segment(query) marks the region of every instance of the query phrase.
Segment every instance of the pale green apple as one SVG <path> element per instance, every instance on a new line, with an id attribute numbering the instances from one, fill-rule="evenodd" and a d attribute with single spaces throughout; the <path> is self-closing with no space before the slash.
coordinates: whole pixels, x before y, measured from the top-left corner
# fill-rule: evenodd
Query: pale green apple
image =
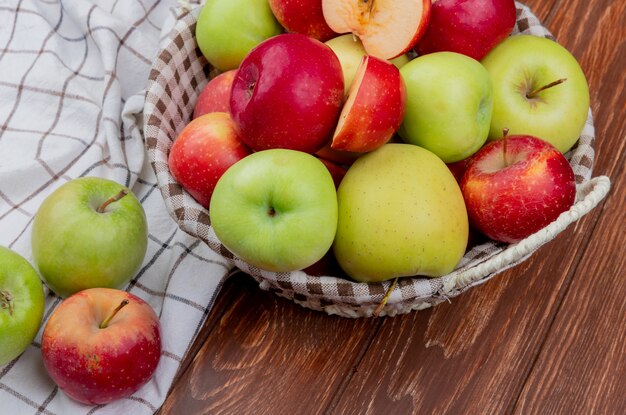
<path id="1" fill-rule="evenodd" d="M 437 52 L 415 58 L 400 69 L 407 91 L 406 111 L 403 123 L 398 133 L 405 142 L 421 146 L 433 152 L 445 162 L 450 163 L 465 159 L 477 151 L 485 142 L 488 136 L 493 105 L 493 89 L 489 74 L 479 62 L 467 56 L 452 52 Z"/>
<path id="2" fill-rule="evenodd" d="M 330 249 L 335 235 L 337 223 L 337 198 L 333 180 L 328 170 L 321 161 L 308 153 L 284 149 L 272 149 L 254 153 L 232 165 L 222 176 L 217 183 L 210 202 L 210 218 L 215 234 L 228 249 L 243 260 L 262 269 L 275 272 L 299 270 L 315 263 Z"/>
<path id="3" fill-rule="evenodd" d="M 507 128 L 510 135 L 523 134 L 535 136 L 551 143 L 563 153 L 569 150 L 577 141 L 585 124 L 589 107 L 589 91 L 585 76 L 578 62 L 567 49 L 555 42 L 545 38 L 528 35 L 516 35 L 508 38 L 495 47 L 481 62 L 492 77 L 494 89 L 494 104 L 489 139 L 501 138 L 503 129 Z M 553 86 L 539 90 L 552 84 Z"/>
<path id="4" fill-rule="evenodd" d="M 45 199 L 36 213 L 32 230 L 32 245 L 34 261 L 44 281 L 56 294 L 65 297 L 85 289 L 98 287 L 119 288 L 129 282 L 141 265 L 146 252 L 148 239 L 147 222 L 143 207 L 131 190 L 114 181 L 97 177 L 83 177 L 69 181 L 58 188 Z"/>
<path id="5" fill-rule="evenodd" d="M 44 296 L 42 284 L 37 273 L 28 261 L 17 253 L 7 248 L 0 246 L 0 367 L 20 355 L 34 339 L 39 329 L 42 320 L 44 307 Z"/>
<path id="6" fill-rule="evenodd" d="M 454 269 L 464 254 L 468 239 L 468 218 L 462 194 L 454 177 L 443 161 L 431 152 L 415 145 L 401 143 L 385 145 L 358 158 L 348 170 L 338 189 L 338 201 L 339 211 L 337 232 L 334 244 L 334 252 L 338 262 L 344 271 L 355 280 L 369 282 L 382 281 L 404 276 L 420 275 L 434 277 L 449 273 Z"/>
<path id="7" fill-rule="evenodd" d="M 338 36 L 325 42 L 336 54 L 340 62 L 342 68 L 344 79 L 344 85 L 345 93 L 347 94 L 363 57 L 367 54 L 361 41 L 353 34 L 349 33 L 344 35 Z M 399 69 L 410 61 L 408 56 L 404 54 L 389 61 Z"/>
<path id="8" fill-rule="evenodd" d="M 283 29 L 274 16 L 267 0 L 207 0 L 202 9 L 198 18 L 195 34 L 198 45 L 202 53 L 210 64 L 222 71 L 236 69 L 251 49 L 263 41 L 271 37 L 282 33 Z"/>

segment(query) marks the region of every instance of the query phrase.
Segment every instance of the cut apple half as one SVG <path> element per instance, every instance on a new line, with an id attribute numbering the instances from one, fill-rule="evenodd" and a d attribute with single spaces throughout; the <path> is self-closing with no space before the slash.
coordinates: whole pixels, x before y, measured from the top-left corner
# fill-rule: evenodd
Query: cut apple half
<path id="1" fill-rule="evenodd" d="M 323 15 L 330 28 L 337 33 L 352 33 L 359 38 L 368 54 L 386 60 L 394 58 L 410 50 L 424 34 L 430 18 L 431 0 L 322 0 Z"/>
<path id="2" fill-rule="evenodd" d="M 391 138 L 402 122 L 406 108 L 406 90 L 399 71 L 394 65 L 384 60 L 371 56 L 365 56 L 362 60 L 349 91 L 347 99 L 342 109 L 332 141 L 331 148 L 337 150 L 356 152 L 369 152 L 383 145 Z"/>

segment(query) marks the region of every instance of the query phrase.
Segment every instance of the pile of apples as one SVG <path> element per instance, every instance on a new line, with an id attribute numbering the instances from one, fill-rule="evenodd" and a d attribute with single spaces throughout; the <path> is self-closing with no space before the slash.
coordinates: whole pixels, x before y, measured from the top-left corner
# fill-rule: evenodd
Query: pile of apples
<path id="1" fill-rule="evenodd" d="M 15 251 L 0 246 L 0 367 L 18 357 L 32 343 L 42 324 L 45 300 L 42 280 L 55 293 L 64 299 L 51 315 L 44 328 L 41 343 L 43 363 L 49 375 L 62 391 L 75 400 L 86 404 L 103 404 L 131 395 L 153 376 L 161 356 L 161 343 L 159 319 L 152 307 L 140 298 L 120 289 L 127 284 L 143 262 L 147 247 L 147 222 L 143 206 L 129 188 L 113 181 L 97 177 L 84 177 L 69 181 L 52 192 L 41 204 L 34 218 L 31 238 L 34 266 Z"/>
<path id="2" fill-rule="evenodd" d="M 575 202 L 574 172 L 563 154 L 577 142 L 587 117 L 590 95 L 585 77 L 575 58 L 563 47 L 549 39 L 526 35 L 511 35 L 517 17 L 514 0 L 322 0 L 207 0 L 199 15 L 195 34 L 202 55 L 222 73 L 210 80 L 199 94 L 192 120 L 175 139 L 168 158 L 172 176 L 209 212 L 214 233 L 229 250 L 255 267 L 274 272 L 301 270 L 322 275 L 344 274 L 357 281 L 374 282 L 415 275 L 436 277 L 452 272 L 466 251 L 472 234 L 480 234 L 505 243 L 514 243 L 545 227 Z M 336 261 L 341 271 L 325 266 Z"/>

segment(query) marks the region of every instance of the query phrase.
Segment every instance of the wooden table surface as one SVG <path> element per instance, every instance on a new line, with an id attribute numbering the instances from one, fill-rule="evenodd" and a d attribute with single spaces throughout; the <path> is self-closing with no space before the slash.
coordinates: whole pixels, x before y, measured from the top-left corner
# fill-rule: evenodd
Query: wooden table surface
<path id="1" fill-rule="evenodd" d="M 260 289 L 250 277 L 239 273 L 226 282 L 199 335 L 188 354 L 160 414 L 296 414 L 320 413 L 347 414 L 433 414 L 498 414 L 502 413 L 569 414 L 626 414 L 626 175 L 625 166 L 626 114 L 626 0 L 529 0 L 525 1 L 544 24 L 579 61 L 589 81 L 596 133 L 594 175 L 609 175 L 613 185 L 608 197 L 595 209 L 522 264 L 451 300 L 433 308 L 393 318 L 347 319 L 311 311 Z"/>

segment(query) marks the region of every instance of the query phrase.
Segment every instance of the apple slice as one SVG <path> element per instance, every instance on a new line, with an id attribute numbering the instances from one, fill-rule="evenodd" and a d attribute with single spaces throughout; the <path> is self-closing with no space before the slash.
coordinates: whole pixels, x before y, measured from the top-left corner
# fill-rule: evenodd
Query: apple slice
<path id="1" fill-rule="evenodd" d="M 394 58 L 410 50 L 418 42 L 425 32 L 430 18 L 431 0 L 322 0 L 322 10 L 327 23 L 332 30 L 338 33 L 352 33 L 359 38 L 368 54 L 386 60 Z"/>
<path id="2" fill-rule="evenodd" d="M 342 110 L 332 141 L 331 149 L 356 152 L 366 152 L 371 151 L 385 144 L 399 127 L 403 119 L 406 107 L 406 90 L 399 71 L 393 64 L 372 56 L 364 56 L 349 91 L 347 100 Z"/>

